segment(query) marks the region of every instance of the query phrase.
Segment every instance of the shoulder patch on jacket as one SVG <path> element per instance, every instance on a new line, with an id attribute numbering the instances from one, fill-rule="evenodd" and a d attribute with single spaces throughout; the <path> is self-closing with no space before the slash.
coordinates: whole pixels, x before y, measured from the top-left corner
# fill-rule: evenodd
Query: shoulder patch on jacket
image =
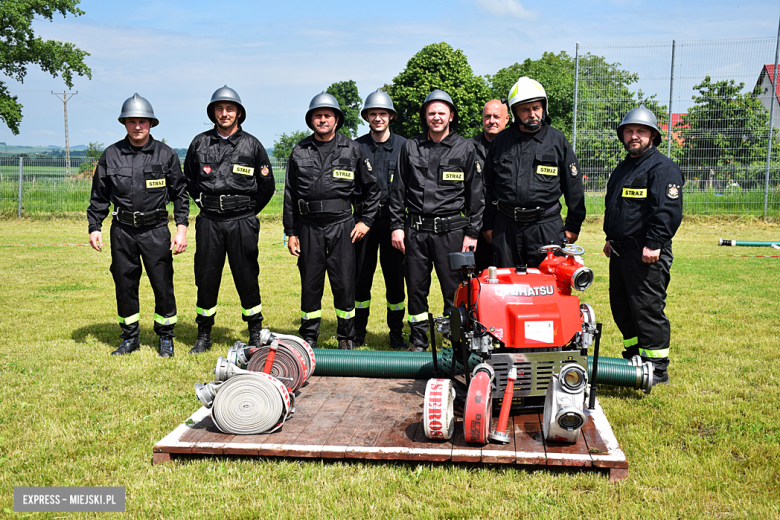
<path id="1" fill-rule="evenodd" d="M 671 200 L 677 200 L 679 197 L 680 186 L 676 184 L 668 184 L 666 190 L 666 196 Z"/>
<path id="2" fill-rule="evenodd" d="M 578 173 L 578 170 L 576 164 L 573 163 L 569 165 L 570 172 L 572 177 L 576 177 Z"/>
<path id="3" fill-rule="evenodd" d="M 368 171 L 370 172 L 374 171 L 372 169 L 372 166 L 368 158 L 365 159 L 365 164 Z"/>

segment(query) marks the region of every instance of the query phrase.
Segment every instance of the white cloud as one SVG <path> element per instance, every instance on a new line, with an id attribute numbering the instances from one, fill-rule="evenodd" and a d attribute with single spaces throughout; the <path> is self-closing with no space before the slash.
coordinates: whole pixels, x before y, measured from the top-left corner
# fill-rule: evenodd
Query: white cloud
<path id="1" fill-rule="evenodd" d="M 511 17 L 524 20 L 533 20 L 537 18 L 537 13 L 533 11 L 528 11 L 516 0 L 476 0 L 479 5 L 490 13 L 495 15 Z"/>

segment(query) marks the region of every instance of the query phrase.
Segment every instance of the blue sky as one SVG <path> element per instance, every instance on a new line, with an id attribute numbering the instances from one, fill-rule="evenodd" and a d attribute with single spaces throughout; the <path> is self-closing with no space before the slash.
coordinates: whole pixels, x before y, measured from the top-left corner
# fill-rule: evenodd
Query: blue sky
<path id="1" fill-rule="evenodd" d="M 93 80 L 76 77 L 73 90 L 80 93 L 67 103 L 71 146 L 96 141 L 109 144 L 124 137 L 123 127 L 116 121 L 122 102 L 136 92 L 150 100 L 161 123 L 152 133 L 175 147 L 187 147 L 192 137 L 208 128 L 205 108 L 213 91 L 225 84 L 237 89 L 248 112 L 244 128 L 270 148 L 279 133 L 305 129 L 304 115 L 311 98 L 335 81 L 356 80 L 362 98 L 385 83 L 390 83 L 417 51 L 427 44 L 444 41 L 465 52 L 476 75 L 490 74 L 516 62 L 563 50 L 574 56 L 575 44 L 626 44 L 777 36 L 780 7 L 776 2 L 746 1 L 582 1 L 454 0 L 373 2 L 161 1 L 124 2 L 85 0 L 79 5 L 86 15 L 35 22 L 35 30 L 42 38 L 70 41 L 91 54 L 86 60 L 93 72 Z M 0 124 L 0 141 L 16 145 L 64 145 L 63 103 L 49 92 L 65 90 L 64 82 L 31 67 L 23 85 L 8 79 L 7 84 L 25 107 L 18 137 Z"/>

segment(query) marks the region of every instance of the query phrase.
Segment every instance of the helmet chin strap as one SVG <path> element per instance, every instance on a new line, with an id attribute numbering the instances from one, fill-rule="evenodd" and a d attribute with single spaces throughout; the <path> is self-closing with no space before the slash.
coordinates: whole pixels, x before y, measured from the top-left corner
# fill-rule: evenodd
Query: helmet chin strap
<path id="1" fill-rule="evenodd" d="M 541 128 L 542 122 L 541 120 L 538 121 L 533 123 L 529 123 L 521 122 L 522 126 L 527 130 L 531 131 L 535 131 Z"/>

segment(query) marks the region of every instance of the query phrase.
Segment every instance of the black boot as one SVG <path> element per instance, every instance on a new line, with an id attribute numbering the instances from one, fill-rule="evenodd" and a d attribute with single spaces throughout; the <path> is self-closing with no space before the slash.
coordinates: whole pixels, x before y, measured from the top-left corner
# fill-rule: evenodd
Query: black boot
<path id="1" fill-rule="evenodd" d="M 338 345 L 340 350 L 353 350 L 353 342 L 350 340 L 339 340 Z"/>
<path id="2" fill-rule="evenodd" d="M 206 351 L 211 348 L 212 344 L 210 336 L 211 328 L 209 327 L 202 327 L 198 326 L 198 334 L 195 343 L 194 347 L 188 352 L 191 354 L 198 354 Z"/>
<path id="3" fill-rule="evenodd" d="M 262 320 L 257 320 L 259 321 L 249 322 L 248 326 L 249 332 L 249 338 L 248 345 L 257 346 L 261 346 L 261 333 L 263 328 L 262 325 Z"/>
<path id="4" fill-rule="evenodd" d="M 363 332 L 356 332 L 354 339 L 352 341 L 353 347 L 356 348 L 360 347 L 364 345 L 365 341 L 366 331 L 361 331 Z"/>
<path id="5" fill-rule="evenodd" d="M 642 362 L 645 363 L 650 362 L 653 367 L 653 386 L 660 384 L 669 384 L 669 377 L 667 369 L 669 364 L 669 361 L 668 357 L 662 358 L 654 358 L 642 357 Z"/>
<path id="6" fill-rule="evenodd" d="M 405 341 L 401 330 L 391 330 L 389 334 L 390 341 L 390 345 L 393 350 L 397 350 L 402 351 L 406 350 L 410 347 Z"/>
<path id="7" fill-rule="evenodd" d="M 112 355 L 124 355 L 132 353 L 140 348 L 140 341 L 138 337 L 134 337 L 127 339 L 125 339 L 117 349 L 110 354 Z"/>
<path id="8" fill-rule="evenodd" d="M 159 356 L 165 358 L 174 357 L 174 345 L 173 338 L 169 336 L 161 336 L 159 339 Z"/>

